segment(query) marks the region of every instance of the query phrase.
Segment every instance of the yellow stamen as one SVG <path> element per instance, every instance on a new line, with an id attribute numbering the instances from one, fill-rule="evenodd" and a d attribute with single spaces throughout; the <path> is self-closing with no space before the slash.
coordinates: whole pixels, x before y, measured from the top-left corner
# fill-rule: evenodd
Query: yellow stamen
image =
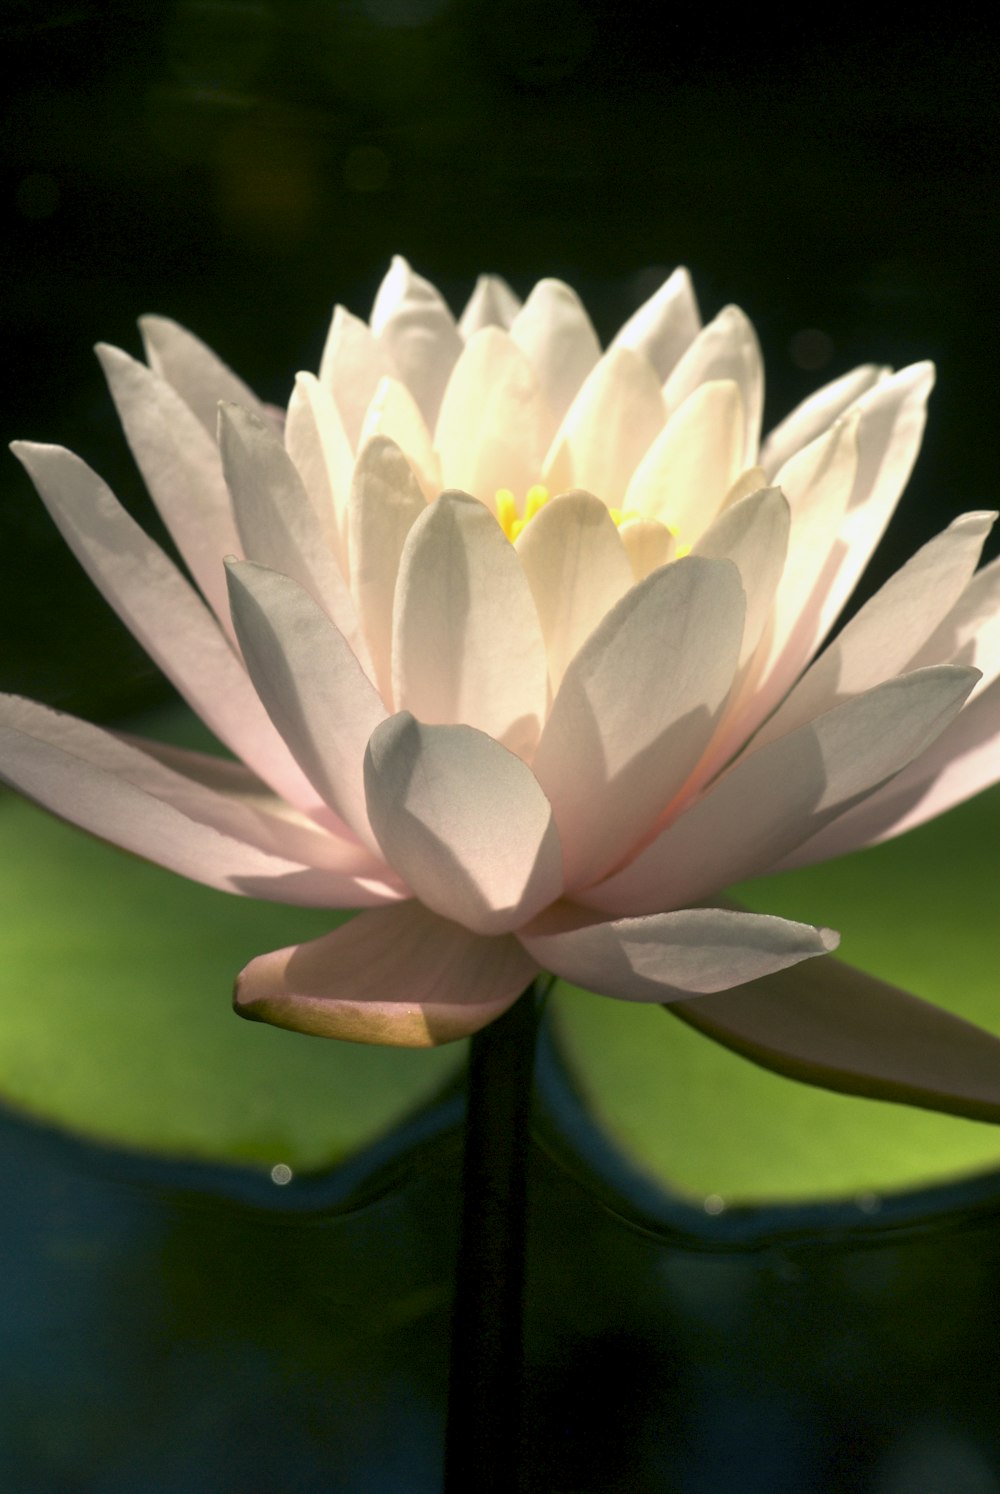
<path id="1" fill-rule="evenodd" d="M 509 489 L 498 489 L 495 495 L 495 510 L 498 521 L 509 540 L 515 541 L 527 524 L 550 499 L 549 490 L 543 485 L 535 484 L 527 491 L 523 505 L 523 512 L 519 514 L 517 501 L 513 492 Z"/>

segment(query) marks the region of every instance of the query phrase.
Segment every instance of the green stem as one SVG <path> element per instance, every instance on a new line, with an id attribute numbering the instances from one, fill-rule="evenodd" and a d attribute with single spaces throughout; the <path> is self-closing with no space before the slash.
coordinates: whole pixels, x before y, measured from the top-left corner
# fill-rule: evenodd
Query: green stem
<path id="1" fill-rule="evenodd" d="M 505 1014 L 471 1038 L 462 1187 L 463 1195 L 453 1317 L 444 1494 L 515 1494 L 520 1485 L 523 1354 L 522 1319 L 526 1219 L 527 1165 L 532 1082 L 540 1003 L 540 991 L 534 984 Z"/>

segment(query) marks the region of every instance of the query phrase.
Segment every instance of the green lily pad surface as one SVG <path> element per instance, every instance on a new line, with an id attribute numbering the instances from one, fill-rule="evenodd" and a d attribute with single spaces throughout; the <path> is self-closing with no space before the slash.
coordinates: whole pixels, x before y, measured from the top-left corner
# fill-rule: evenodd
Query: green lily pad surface
<path id="1" fill-rule="evenodd" d="M 234 976 L 253 955 L 327 932 L 342 915 L 246 900 L 197 886 L 90 839 L 10 794 L 0 794 L 0 1096 L 32 1115 L 103 1141 L 185 1157 L 312 1169 L 339 1161 L 393 1126 L 435 1092 L 463 1061 L 462 1044 L 431 1051 L 408 1051 L 329 1042 L 247 1022 L 233 1015 L 229 1001 Z M 161 716 L 140 726 L 151 736 L 204 746 L 183 716 Z"/>
<path id="2" fill-rule="evenodd" d="M 555 995 L 557 1021 L 579 1085 L 594 1112 L 638 1168 L 686 1194 L 727 1203 L 821 1199 L 924 1185 L 1000 1165 L 1000 1128 L 902 1106 L 838 1095 L 779 1077 L 722 1048 L 654 1007 L 617 1003 L 565 987 Z M 1000 1034 L 1000 925 L 996 912 L 1000 873 L 1000 788 L 895 841 L 835 862 L 742 885 L 733 891 L 749 907 L 839 929 L 842 958 Z"/>

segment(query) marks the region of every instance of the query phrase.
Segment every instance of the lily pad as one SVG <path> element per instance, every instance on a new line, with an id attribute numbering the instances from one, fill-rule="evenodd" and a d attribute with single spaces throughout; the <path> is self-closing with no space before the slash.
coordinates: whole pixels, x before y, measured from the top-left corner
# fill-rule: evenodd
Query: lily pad
<path id="1" fill-rule="evenodd" d="M 1000 1129 L 987 1124 L 827 1092 L 777 1076 L 733 1054 L 654 1008 L 611 1002 L 564 986 L 555 997 L 556 1019 L 576 1080 L 593 1111 L 637 1168 L 673 1189 L 719 1204 L 818 1200 L 888 1192 L 950 1180 L 1000 1166 Z M 746 906 L 836 928 L 843 936 L 839 954 L 846 960 L 1000 1034 L 1000 927 L 996 919 L 996 891 L 1000 874 L 1000 790 L 993 790 L 906 837 L 838 861 L 746 884 L 733 890 Z"/>
<path id="2" fill-rule="evenodd" d="M 463 1046 L 417 1052 L 328 1042 L 242 1021 L 230 1009 L 233 976 L 255 954 L 327 932 L 343 915 L 255 902 L 205 889 L 107 847 L 5 792 L 0 798 L 0 1089 L 4 1101 L 34 1116 L 105 1142 L 185 1157 L 311 1170 L 336 1163 L 384 1133 L 438 1090 L 463 1062 Z M 151 736 L 205 746 L 190 718 L 178 711 L 138 725 Z"/>

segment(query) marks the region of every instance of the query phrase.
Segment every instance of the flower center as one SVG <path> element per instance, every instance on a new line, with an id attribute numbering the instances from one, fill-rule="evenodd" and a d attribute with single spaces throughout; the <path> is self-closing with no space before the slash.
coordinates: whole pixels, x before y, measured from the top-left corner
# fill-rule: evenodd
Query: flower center
<path id="1" fill-rule="evenodd" d="M 495 496 L 496 516 L 507 538 L 512 542 L 517 539 L 528 523 L 552 498 L 547 486 L 536 484 L 527 490 L 520 512 L 514 492 L 506 488 L 497 490 Z M 617 527 L 643 517 L 638 511 L 609 508 L 610 516 Z"/>

